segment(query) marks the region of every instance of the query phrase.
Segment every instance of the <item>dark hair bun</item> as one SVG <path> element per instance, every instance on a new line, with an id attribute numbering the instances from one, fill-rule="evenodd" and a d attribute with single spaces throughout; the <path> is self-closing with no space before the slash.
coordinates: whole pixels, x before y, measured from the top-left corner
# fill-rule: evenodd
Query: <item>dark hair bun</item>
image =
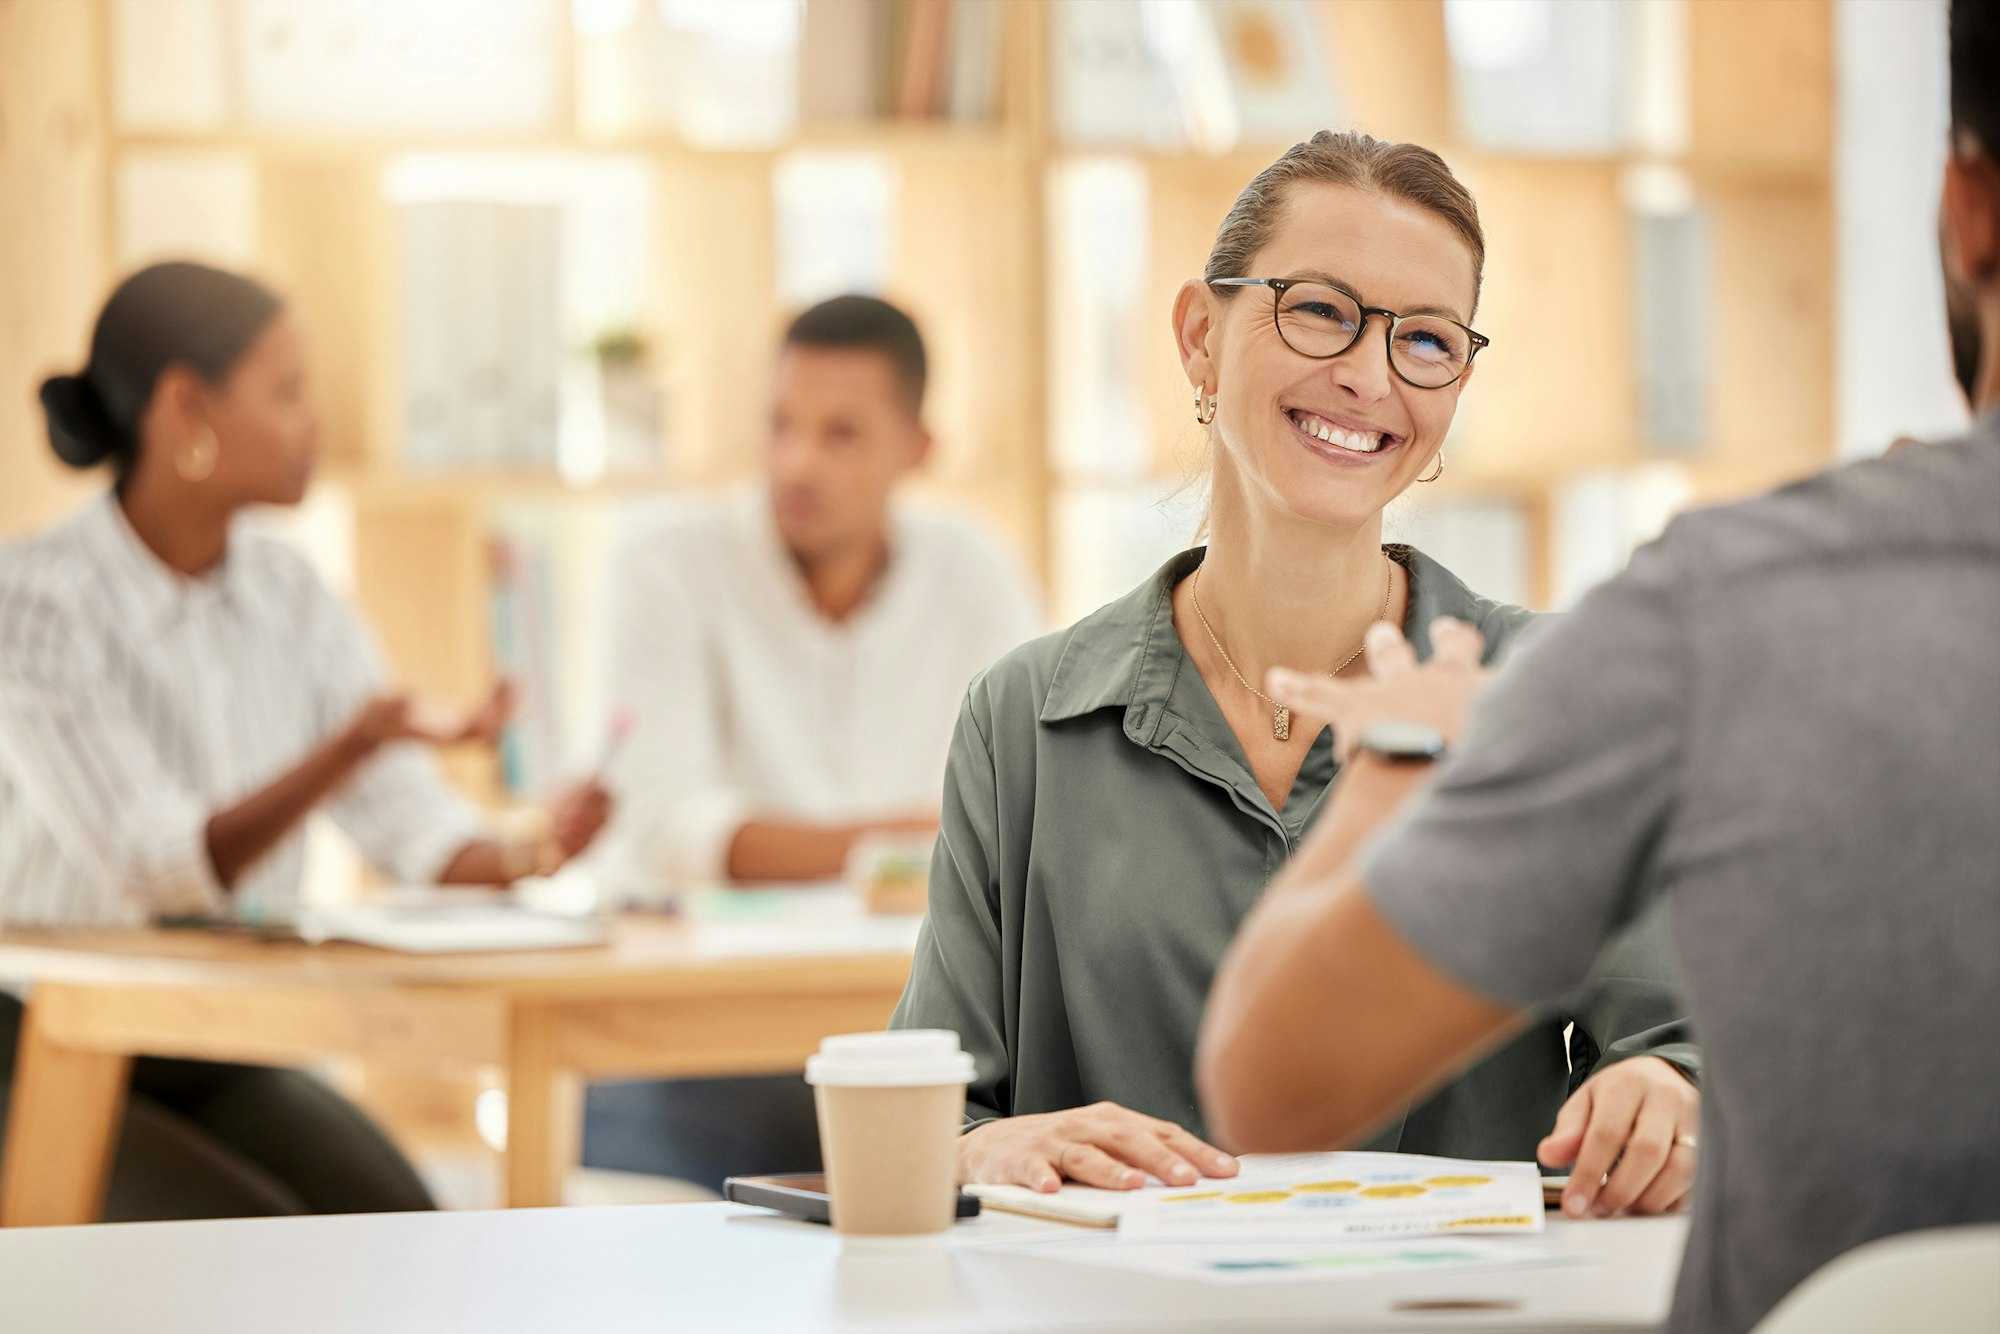
<path id="1" fill-rule="evenodd" d="M 63 374 L 50 377 L 40 386 L 39 397 L 47 419 L 48 434 L 55 453 L 67 465 L 80 469 L 92 467 L 119 452 L 124 444 L 122 434 L 112 421 L 103 400 L 94 385 L 84 376 Z"/>

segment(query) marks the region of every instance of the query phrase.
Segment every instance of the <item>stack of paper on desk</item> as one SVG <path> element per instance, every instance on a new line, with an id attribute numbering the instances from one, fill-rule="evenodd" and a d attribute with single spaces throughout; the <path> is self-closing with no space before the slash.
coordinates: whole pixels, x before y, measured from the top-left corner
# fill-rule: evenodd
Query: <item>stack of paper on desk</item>
<path id="1" fill-rule="evenodd" d="M 340 940 L 408 953 L 450 953 L 571 948 L 601 944 L 607 937 L 608 925 L 599 918 L 538 912 L 504 901 L 491 900 L 484 902 L 389 902 L 314 909 L 302 914 L 296 922 L 297 935 L 311 941 Z"/>

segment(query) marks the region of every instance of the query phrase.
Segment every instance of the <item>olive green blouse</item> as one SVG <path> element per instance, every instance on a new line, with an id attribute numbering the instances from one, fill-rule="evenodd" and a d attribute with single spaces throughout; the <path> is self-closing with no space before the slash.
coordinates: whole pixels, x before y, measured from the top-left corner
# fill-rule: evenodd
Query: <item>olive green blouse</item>
<path id="1" fill-rule="evenodd" d="M 955 1030 L 976 1061 L 966 1123 L 1110 1100 L 1206 1134 L 1192 1078 L 1197 1028 L 1216 967 L 1247 912 L 1317 818 L 1337 774 L 1328 731 L 1317 736 L 1282 809 L 1273 809 L 1173 626 L 1170 592 L 1204 557 L 1200 548 L 1179 554 L 1143 585 L 1071 627 L 1018 648 L 972 682 L 950 752 L 927 914 L 911 978 L 892 1024 Z M 1693 1073 L 1698 1063 L 1675 991 L 1664 919 L 1646 920 L 1604 954 L 1584 991 L 1382 1131 L 1368 1147 L 1481 1158 L 1530 1158 L 1570 1089 L 1598 1063 L 1654 1053 Z M 1446 614 L 1475 624 L 1487 637 L 1489 659 L 1535 620 L 1532 613 L 1478 597 L 1443 567 L 1408 546 L 1384 548 L 1410 575 L 1406 631 L 1420 655 L 1428 656 L 1428 624 Z"/>

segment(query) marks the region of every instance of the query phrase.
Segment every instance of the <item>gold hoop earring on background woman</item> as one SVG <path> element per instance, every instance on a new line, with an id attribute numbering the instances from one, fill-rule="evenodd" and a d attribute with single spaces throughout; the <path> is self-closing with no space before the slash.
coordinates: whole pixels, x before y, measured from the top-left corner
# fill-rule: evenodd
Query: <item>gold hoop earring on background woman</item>
<path id="1" fill-rule="evenodd" d="M 1195 418 L 1198 423 L 1205 426 L 1213 422 L 1217 409 L 1216 396 L 1206 395 L 1202 388 L 1197 387 L 1195 391 Z"/>
<path id="2" fill-rule="evenodd" d="M 174 464 L 177 475 L 184 481 L 197 483 L 207 480 L 214 472 L 219 452 L 219 442 L 212 428 L 204 427 L 198 435 L 175 455 Z"/>
<path id="3" fill-rule="evenodd" d="M 1417 479 L 1419 483 L 1429 483 L 1437 481 L 1442 475 L 1444 468 L 1444 457 L 1441 451 L 1435 460 L 1436 466 L 1432 473 L 1428 476 Z"/>

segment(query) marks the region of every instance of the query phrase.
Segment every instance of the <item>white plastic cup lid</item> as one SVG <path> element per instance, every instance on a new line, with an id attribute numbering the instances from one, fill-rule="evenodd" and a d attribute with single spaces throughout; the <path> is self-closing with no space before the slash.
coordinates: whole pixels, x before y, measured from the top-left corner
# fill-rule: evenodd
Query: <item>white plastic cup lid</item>
<path id="1" fill-rule="evenodd" d="M 957 1033 L 947 1030 L 904 1030 L 831 1036 L 823 1040 L 818 1052 L 807 1060 L 805 1077 L 808 1084 L 834 1086 L 911 1087 L 969 1083 L 975 1073 L 972 1055 L 961 1050 Z"/>

